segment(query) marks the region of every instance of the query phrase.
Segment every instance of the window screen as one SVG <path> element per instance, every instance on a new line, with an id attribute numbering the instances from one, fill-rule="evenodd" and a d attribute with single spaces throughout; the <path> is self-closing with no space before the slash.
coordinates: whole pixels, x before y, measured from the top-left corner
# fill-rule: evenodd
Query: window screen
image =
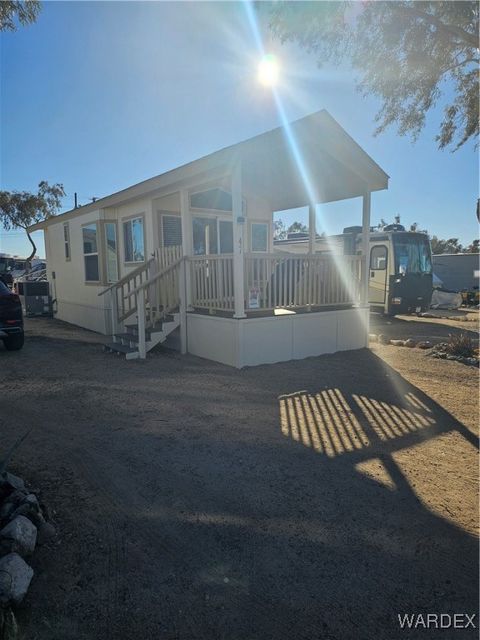
<path id="1" fill-rule="evenodd" d="M 231 221 L 220 221 L 219 224 L 220 246 L 220 253 L 233 253 L 233 225 Z"/>

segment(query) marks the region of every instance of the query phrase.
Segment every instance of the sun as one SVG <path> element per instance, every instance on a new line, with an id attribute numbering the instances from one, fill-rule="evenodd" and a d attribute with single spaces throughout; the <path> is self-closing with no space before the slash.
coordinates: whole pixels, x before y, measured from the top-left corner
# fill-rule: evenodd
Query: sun
<path id="1" fill-rule="evenodd" d="M 275 56 L 271 54 L 268 54 L 261 60 L 258 69 L 258 79 L 261 84 L 272 87 L 276 85 L 278 80 L 279 74 L 279 65 L 277 60 Z"/>

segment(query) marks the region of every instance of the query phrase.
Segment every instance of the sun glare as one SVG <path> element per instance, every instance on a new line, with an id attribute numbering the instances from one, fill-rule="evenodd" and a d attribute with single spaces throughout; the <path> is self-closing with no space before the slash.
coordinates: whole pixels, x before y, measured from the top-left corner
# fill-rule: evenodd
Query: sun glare
<path id="1" fill-rule="evenodd" d="M 277 84 L 279 73 L 279 67 L 277 59 L 271 54 L 264 56 L 259 65 L 258 72 L 258 78 L 260 83 L 266 86 L 274 86 Z"/>

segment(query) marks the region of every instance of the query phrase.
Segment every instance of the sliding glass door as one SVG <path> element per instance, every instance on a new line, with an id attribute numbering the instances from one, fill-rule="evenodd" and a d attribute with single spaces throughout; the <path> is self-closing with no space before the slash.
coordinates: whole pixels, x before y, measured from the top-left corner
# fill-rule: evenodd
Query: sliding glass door
<path id="1" fill-rule="evenodd" d="M 233 229 L 231 220 L 221 220 L 216 217 L 203 217 L 193 216 L 192 220 L 193 232 L 193 251 L 194 255 L 209 255 L 221 253 L 233 253 Z"/>

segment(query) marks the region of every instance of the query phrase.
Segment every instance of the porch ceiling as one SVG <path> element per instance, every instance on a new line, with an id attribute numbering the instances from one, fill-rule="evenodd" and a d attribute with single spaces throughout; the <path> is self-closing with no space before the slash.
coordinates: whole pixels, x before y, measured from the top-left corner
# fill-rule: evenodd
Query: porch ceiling
<path id="1" fill-rule="evenodd" d="M 285 129 L 278 129 L 243 143 L 241 148 L 242 174 L 246 188 L 264 198 L 270 203 L 272 210 L 281 210 L 308 205 L 311 199 L 309 193 L 314 193 L 314 202 L 322 203 L 361 196 L 366 192 L 388 188 L 388 176 L 338 124 L 327 112 L 320 112 L 292 124 L 290 129 L 292 136 L 288 135 Z"/>

